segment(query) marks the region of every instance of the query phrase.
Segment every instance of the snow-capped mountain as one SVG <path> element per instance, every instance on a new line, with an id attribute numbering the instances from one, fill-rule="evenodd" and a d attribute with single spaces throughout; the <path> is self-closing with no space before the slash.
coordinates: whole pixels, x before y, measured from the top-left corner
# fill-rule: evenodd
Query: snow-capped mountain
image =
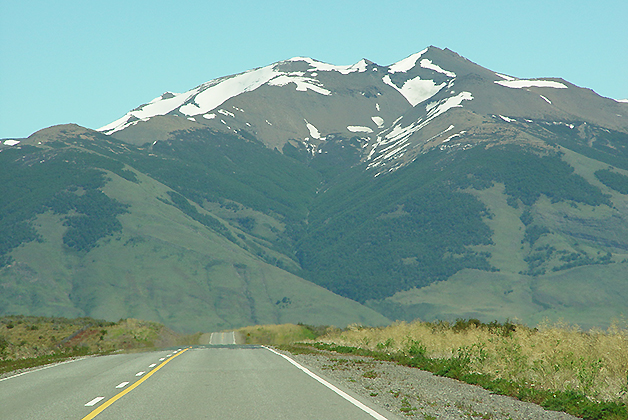
<path id="1" fill-rule="evenodd" d="M 585 121 L 621 131 L 628 131 L 628 111 L 625 103 L 601 97 L 587 89 L 580 88 L 561 79 L 521 79 L 487 70 L 449 50 L 429 47 L 389 66 L 381 66 L 364 59 L 353 65 L 338 66 L 303 57 L 297 57 L 234 75 L 212 80 L 183 93 L 168 92 L 129 112 L 121 118 L 99 129 L 103 133 L 137 144 L 167 139 L 170 132 L 182 129 L 209 127 L 216 130 L 237 133 L 249 132 L 268 146 L 280 150 L 288 143 L 303 147 L 312 153 L 324 153 L 327 138 L 357 138 L 362 159 L 375 175 L 394 170 L 410 162 L 420 153 L 434 147 L 468 147 L 482 140 L 478 127 L 485 131 L 488 125 L 505 125 L 518 122 L 550 121 L 571 126 L 576 121 Z"/>
<path id="2" fill-rule="evenodd" d="M 6 139 L 0 147 L 0 313 L 37 313 L 117 319 L 124 317 L 147 318 L 192 331 L 265 323 L 303 322 L 311 324 L 384 323 L 394 319 L 517 318 L 533 324 L 546 317 L 602 327 L 628 309 L 628 103 L 603 97 L 558 78 L 523 79 L 486 69 L 448 50 L 430 47 L 386 67 L 364 59 L 353 65 L 338 66 L 298 57 L 205 83 L 183 93 L 167 92 L 96 131 L 73 125 L 53 126 L 23 139 Z"/>

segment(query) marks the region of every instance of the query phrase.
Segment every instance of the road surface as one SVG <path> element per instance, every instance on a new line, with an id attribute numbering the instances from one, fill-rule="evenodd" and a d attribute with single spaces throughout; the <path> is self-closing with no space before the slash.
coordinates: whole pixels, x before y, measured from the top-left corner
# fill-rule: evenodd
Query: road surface
<path id="1" fill-rule="evenodd" d="M 209 344 L 212 345 L 229 345 L 236 344 L 236 333 L 232 331 L 233 332 L 219 332 L 211 333 Z"/>
<path id="2" fill-rule="evenodd" d="M 146 353 L 90 357 L 37 370 L 0 380 L 0 419 L 41 420 L 75 419 L 90 420 L 124 419 L 128 420 L 153 419 L 315 419 L 397 420 L 397 417 L 378 408 L 377 412 L 356 400 L 346 390 L 342 390 L 275 351 L 264 347 L 263 346 L 201 346 Z M 217 341 L 233 338 L 216 336 Z"/>

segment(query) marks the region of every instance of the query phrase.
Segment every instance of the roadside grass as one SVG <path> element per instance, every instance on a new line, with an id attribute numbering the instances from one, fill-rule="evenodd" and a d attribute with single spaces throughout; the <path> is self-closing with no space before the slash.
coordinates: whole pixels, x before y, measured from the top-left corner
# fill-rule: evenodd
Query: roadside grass
<path id="1" fill-rule="evenodd" d="M 129 319 L 111 322 L 89 318 L 70 319 L 58 317 L 19 316 L 0 316 L 0 375 L 12 371 L 60 362 L 72 358 L 90 355 L 99 355 L 122 351 L 147 350 L 177 345 L 194 344 L 198 341 L 198 334 L 190 335 L 177 334 L 158 323 Z"/>
<path id="2" fill-rule="evenodd" d="M 330 327 L 313 326 L 302 324 L 282 324 L 278 325 L 261 325 L 244 327 L 237 330 L 245 340 L 246 344 L 278 345 L 278 346 L 290 344 L 296 342 L 307 340 L 313 340 L 330 331 Z"/>
<path id="3" fill-rule="evenodd" d="M 397 323 L 385 328 L 365 328 L 354 326 L 342 331 L 335 330 L 308 343 L 285 346 L 286 351 L 303 352 L 322 350 L 371 357 L 377 360 L 390 361 L 432 372 L 437 375 L 453 378 L 467 383 L 481 386 L 493 392 L 514 397 L 524 401 L 536 403 L 547 409 L 566 412 L 587 419 L 628 419 L 626 404 L 628 400 L 628 330 L 615 324 L 605 331 L 595 330 L 584 332 L 576 327 L 564 324 L 541 324 L 536 328 L 510 323 L 483 323 L 475 319 L 459 320 L 454 323 L 442 322 L 429 322 Z"/>

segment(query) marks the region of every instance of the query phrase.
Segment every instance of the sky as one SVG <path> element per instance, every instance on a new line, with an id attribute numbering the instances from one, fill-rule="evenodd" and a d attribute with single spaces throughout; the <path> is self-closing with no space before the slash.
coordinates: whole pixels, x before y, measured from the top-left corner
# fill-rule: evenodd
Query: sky
<path id="1" fill-rule="evenodd" d="M 100 128 L 167 91 L 184 92 L 214 78 L 242 72 L 296 56 L 306 56 L 337 65 L 353 64 L 364 57 L 380 65 L 389 65 L 431 45 L 452 50 L 478 64 L 497 72 L 522 78 L 560 77 L 579 86 L 592 89 L 600 95 L 616 99 L 628 99 L 628 2 L 624 0 L 543 0 L 494 1 L 414 0 L 384 1 L 359 0 L 301 1 L 191 0 L 164 1 L 24 0 L 0 0 L 0 139 L 26 137 L 38 130 L 57 124 L 74 123 L 93 129 Z"/>

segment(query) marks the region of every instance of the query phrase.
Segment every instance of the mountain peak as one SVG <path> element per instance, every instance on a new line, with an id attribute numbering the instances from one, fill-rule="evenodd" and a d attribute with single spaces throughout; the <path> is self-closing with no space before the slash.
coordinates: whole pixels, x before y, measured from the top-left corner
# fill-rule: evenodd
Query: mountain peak
<path id="1" fill-rule="evenodd" d="M 334 71 L 338 72 L 342 74 L 347 74 L 355 72 L 362 72 L 366 71 L 367 61 L 363 59 L 352 65 L 348 65 L 344 66 L 340 65 L 335 65 L 316 60 L 311 58 L 305 57 L 295 57 L 285 61 L 286 62 L 304 62 L 310 65 L 310 69 L 308 69 L 309 72 L 322 71 Z"/>
<path id="2" fill-rule="evenodd" d="M 311 153 L 324 153 L 324 142 L 335 136 L 346 138 L 359 137 L 361 144 L 359 153 L 369 168 L 378 167 L 379 173 L 408 164 L 419 153 L 450 141 L 456 133 L 470 132 L 472 125 L 485 121 L 494 121 L 495 116 L 504 116 L 499 121 L 549 120 L 570 125 L 574 120 L 590 121 L 613 129 L 628 130 L 628 123 L 620 110 L 612 111 L 609 106 L 624 107 L 622 102 L 593 106 L 601 97 L 558 78 L 522 79 L 497 73 L 482 67 L 447 49 L 430 46 L 388 66 L 380 66 L 364 58 L 351 65 L 335 65 L 307 57 L 295 57 L 233 75 L 212 80 L 183 93 L 167 92 L 129 112 L 118 120 L 98 130 L 104 133 L 140 145 L 148 141 L 167 139 L 171 132 L 195 128 L 206 128 L 238 135 L 253 135 L 271 148 L 282 150 L 286 143 L 302 144 Z M 467 120 L 448 122 L 463 109 Z"/>
<path id="3" fill-rule="evenodd" d="M 422 50 L 407 57 L 389 66 L 389 73 L 406 72 L 414 67 L 415 67 L 417 61 L 422 55 L 428 51 L 428 47 L 427 49 Z"/>

